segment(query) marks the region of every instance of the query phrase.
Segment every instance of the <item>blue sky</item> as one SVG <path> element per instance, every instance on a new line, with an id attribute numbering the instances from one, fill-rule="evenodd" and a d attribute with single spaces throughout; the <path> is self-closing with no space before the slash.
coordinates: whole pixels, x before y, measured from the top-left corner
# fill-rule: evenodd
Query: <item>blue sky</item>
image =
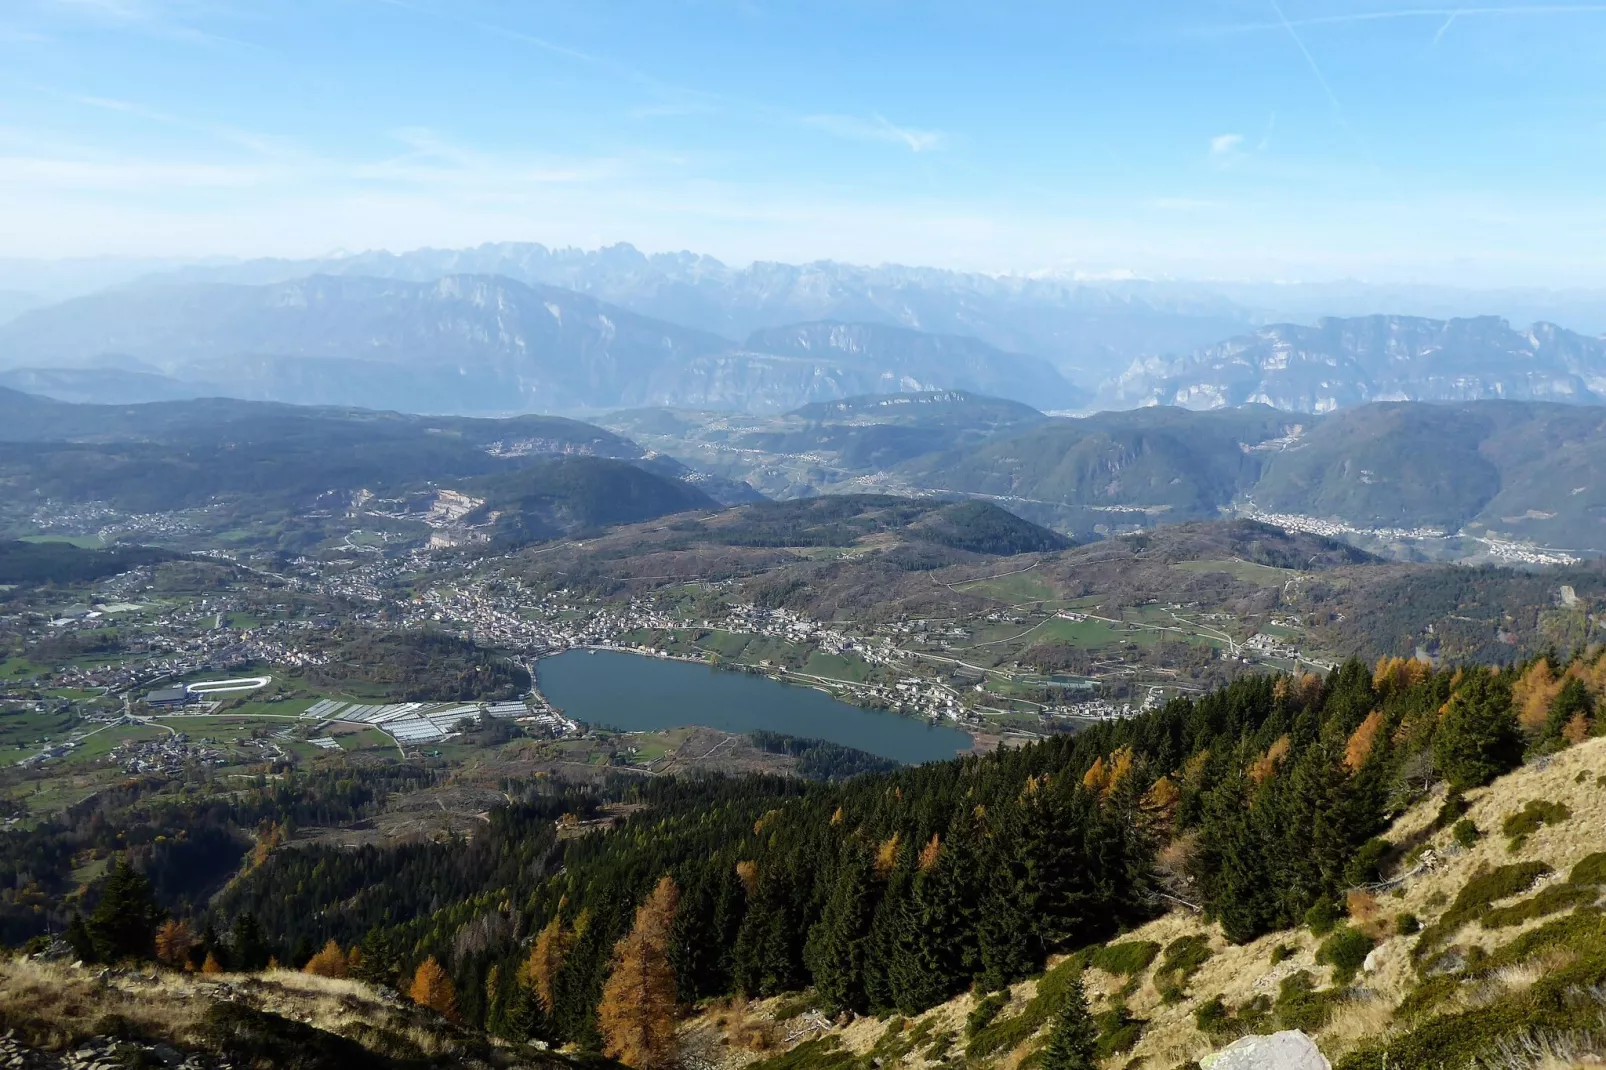
<path id="1" fill-rule="evenodd" d="M 1052 270 L 1247 279 L 1357 278 L 1483 284 L 1606 286 L 1606 3 L 1404 4 L 1367 0 L 1125 0 L 1103 3 L 696 0 L 628 3 L 605 0 L 3 0 L 0 4 L 0 255 L 314 255 L 337 249 L 455 246 L 502 239 L 588 246 L 628 240 L 647 250 L 690 248 L 728 259 L 895 261 L 996 271 Z"/>

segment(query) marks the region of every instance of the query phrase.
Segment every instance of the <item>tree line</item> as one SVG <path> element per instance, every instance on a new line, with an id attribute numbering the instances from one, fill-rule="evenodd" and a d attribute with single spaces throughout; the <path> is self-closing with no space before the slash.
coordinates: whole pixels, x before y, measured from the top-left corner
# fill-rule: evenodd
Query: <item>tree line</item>
<path id="1" fill-rule="evenodd" d="M 1349 662 L 1326 676 L 1249 676 L 1197 699 L 1019 748 L 820 785 L 773 777 L 659 778 L 606 791 L 642 807 L 614 830 L 559 837 L 563 813 L 583 800 L 553 797 L 503 809 L 473 842 L 376 850 L 343 866 L 336 851 L 275 850 L 233 887 L 218 909 L 271 917 L 281 946 L 355 948 L 360 976 L 408 991 L 427 962 L 450 982 L 453 1014 L 495 1033 L 618 1053 L 633 1065 L 651 1068 L 662 1024 L 639 1019 L 730 993 L 759 997 L 811 987 L 826 1011 L 917 1013 L 969 989 L 992 991 L 1042 970 L 1049 955 L 1101 942 L 1180 901 L 1200 909 L 1239 942 L 1335 908 L 1348 888 L 1375 880 L 1389 861 L 1379 831 L 1441 780 L 1457 791 L 1485 783 L 1532 755 L 1572 744 L 1598 731 L 1596 703 L 1606 684 L 1606 657 L 1550 657 L 1513 667 L 1436 668 L 1419 661 Z M 389 915 L 349 906 L 364 875 L 396 893 Z M 1080 1051 L 1079 1025 L 1068 1022 L 1062 1047 Z"/>

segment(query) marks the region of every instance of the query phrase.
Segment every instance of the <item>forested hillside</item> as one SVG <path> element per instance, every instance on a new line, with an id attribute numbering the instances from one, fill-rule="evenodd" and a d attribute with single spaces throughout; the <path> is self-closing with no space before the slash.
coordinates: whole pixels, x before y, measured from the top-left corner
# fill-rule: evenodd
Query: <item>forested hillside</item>
<path id="1" fill-rule="evenodd" d="M 1376 837 L 1393 817 L 1444 781 L 1453 793 L 1477 788 L 1530 757 L 1564 748 L 1596 731 L 1594 705 L 1606 682 L 1606 657 L 1507 669 L 1434 669 L 1418 661 L 1350 662 L 1328 677 L 1250 676 L 1205 697 L 1014 750 L 821 785 L 769 778 L 654 779 L 595 795 L 549 795 L 497 811 L 474 841 L 349 850 L 333 847 L 266 848 L 193 925 L 209 934 L 190 953 L 249 968 L 239 942 L 298 965 L 332 940 L 357 974 L 401 986 L 427 963 L 449 977 L 457 1014 L 496 1033 L 601 1047 L 617 1043 L 605 998 L 610 977 L 637 967 L 674 985 L 669 1008 L 734 992 L 757 998 L 806 989 L 825 1012 L 916 1014 L 969 990 L 992 992 L 1041 971 L 1054 955 L 1103 942 L 1180 904 L 1194 904 L 1236 943 L 1324 914 L 1340 915 L 1346 889 L 1376 881 L 1398 850 Z M 608 795 L 618 791 L 633 813 L 610 831 L 572 835 Z M 78 926 L 93 951 L 97 922 Z"/>

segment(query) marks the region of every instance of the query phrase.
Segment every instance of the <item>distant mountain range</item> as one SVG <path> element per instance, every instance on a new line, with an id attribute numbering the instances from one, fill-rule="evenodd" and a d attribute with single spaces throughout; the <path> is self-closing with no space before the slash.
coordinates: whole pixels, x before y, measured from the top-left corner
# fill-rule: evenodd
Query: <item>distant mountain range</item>
<path id="1" fill-rule="evenodd" d="M 264 285 L 197 283 L 154 285 L 106 291 L 26 313 L 0 328 L 0 383 L 81 401 L 151 400 L 210 395 L 441 413 L 582 412 L 649 404 L 780 412 L 817 400 L 912 389 L 961 388 L 1027 399 L 1046 407 L 1071 407 L 1087 399 L 1044 359 L 1005 352 L 971 338 L 947 337 L 874 324 L 808 323 L 757 332 L 743 345 L 713 334 L 637 314 L 570 290 L 489 276 L 457 275 L 426 283 L 355 276 L 320 276 Z"/>
<path id="2" fill-rule="evenodd" d="M 1154 404 L 1211 409 L 1258 403 L 1289 411 L 1315 413 L 1376 401 L 1545 400 L 1594 404 L 1606 402 L 1606 339 L 1590 337 L 1543 322 L 1519 331 L 1497 317 L 1439 320 L 1400 316 L 1371 316 L 1347 319 L 1325 318 L 1312 327 L 1277 323 L 1175 359 L 1155 357 L 1137 361 L 1101 393 L 1101 401 L 1115 409 Z"/>
<path id="3" fill-rule="evenodd" d="M 1316 413 L 1378 401 L 1548 400 L 1606 405 L 1606 340 L 1542 321 L 1522 330 L 1495 316 L 1441 319 L 1381 314 L 1266 325 L 1257 298 L 1300 309 L 1420 298 L 1431 307 L 1453 307 L 1471 298 L 1459 291 L 1342 285 L 1289 287 L 992 276 L 893 266 L 755 264 L 739 269 L 693 253 L 646 255 L 625 244 L 588 252 L 510 243 L 468 249 L 164 267 L 139 281 L 5 317 L 7 303 L 27 296 L 0 292 L 0 385 L 74 401 L 113 402 L 220 396 L 441 413 L 496 415 L 535 411 L 585 415 L 646 407 L 780 414 L 817 402 L 876 394 L 965 391 L 1063 412 L 1169 405 L 1205 410 L 1261 403 L 1284 411 Z M 1512 307 L 1545 308 L 1532 293 Z"/>
<path id="4" fill-rule="evenodd" d="M 895 265 L 869 267 L 826 261 L 797 265 L 769 262 L 734 268 L 708 256 L 685 252 L 646 255 L 626 243 L 595 250 L 553 249 L 534 243 L 491 243 L 461 250 L 422 249 L 394 255 L 383 251 L 308 260 L 261 259 L 234 264 L 197 265 L 150 276 L 157 281 L 268 284 L 319 274 L 429 281 L 455 274 L 496 275 L 530 284 L 563 287 L 652 318 L 736 340 L 775 326 L 814 321 L 865 323 L 975 338 L 998 349 L 1043 357 L 1076 382 L 1097 383 L 1140 353 L 1186 352 L 1267 320 L 1247 307 L 1200 286 L 1131 280 L 1085 281 L 1072 278 L 988 275 Z"/>

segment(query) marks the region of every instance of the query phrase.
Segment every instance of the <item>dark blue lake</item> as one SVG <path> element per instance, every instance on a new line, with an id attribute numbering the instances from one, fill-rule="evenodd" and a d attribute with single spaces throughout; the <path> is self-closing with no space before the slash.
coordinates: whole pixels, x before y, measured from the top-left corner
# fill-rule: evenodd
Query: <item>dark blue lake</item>
<path id="1" fill-rule="evenodd" d="M 762 676 L 616 651 L 570 650 L 537 663 L 540 690 L 568 715 L 597 726 L 638 732 L 692 725 L 739 733 L 767 730 L 804 738 L 823 739 L 910 764 L 950 758 L 971 746 L 971 736 L 956 728 L 846 704 L 814 689 L 778 682 Z"/>

